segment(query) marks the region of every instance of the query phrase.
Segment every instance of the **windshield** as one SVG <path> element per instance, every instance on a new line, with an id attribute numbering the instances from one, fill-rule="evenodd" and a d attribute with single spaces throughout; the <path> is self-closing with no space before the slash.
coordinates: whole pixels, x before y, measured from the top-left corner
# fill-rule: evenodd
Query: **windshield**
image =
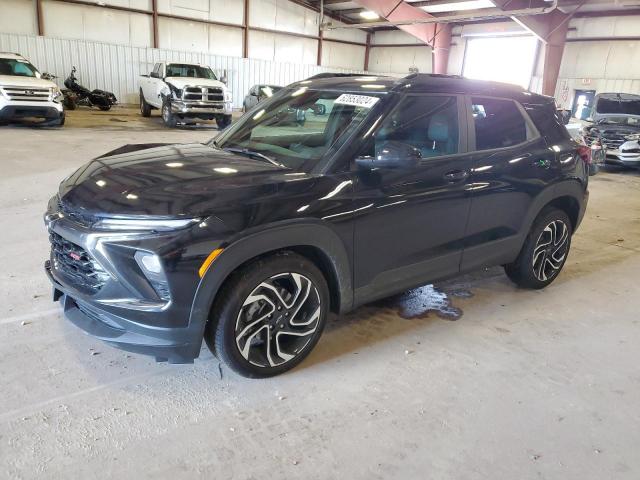
<path id="1" fill-rule="evenodd" d="M 633 115 L 640 115 L 640 96 L 632 96 L 627 94 L 623 97 L 615 98 L 599 98 L 596 105 L 596 109 L 597 114 L 610 114 Z"/>
<path id="2" fill-rule="evenodd" d="M 219 148 L 262 155 L 288 168 L 305 170 L 324 156 L 332 148 L 337 148 L 364 120 L 380 98 L 379 96 L 350 94 L 330 91 L 314 91 L 304 87 L 294 90 L 285 90 L 259 104 L 260 108 L 249 113 L 220 137 L 209 144 Z"/>
<path id="3" fill-rule="evenodd" d="M 210 68 L 191 64 L 177 64 L 173 63 L 166 66 L 166 77 L 179 77 L 200 78 L 204 78 L 214 80 L 218 79 Z"/>
<path id="4" fill-rule="evenodd" d="M 5 58 L 0 58 L 0 75 L 18 76 L 27 77 L 34 77 L 39 78 L 39 73 L 35 67 L 25 60 Z"/>

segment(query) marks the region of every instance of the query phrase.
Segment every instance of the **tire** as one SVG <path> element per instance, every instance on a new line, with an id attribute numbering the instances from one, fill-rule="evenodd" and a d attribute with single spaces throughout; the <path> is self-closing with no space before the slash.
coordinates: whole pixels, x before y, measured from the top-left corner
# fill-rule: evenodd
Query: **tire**
<path id="1" fill-rule="evenodd" d="M 99 107 L 98 105 L 99 110 L 104 111 L 109 111 L 111 109 L 111 105 L 100 105 Z"/>
<path id="2" fill-rule="evenodd" d="M 304 257 L 291 252 L 283 252 L 252 262 L 231 275 L 226 282 L 212 310 L 212 315 L 205 330 L 205 340 L 212 353 L 238 374 L 251 378 L 264 378 L 278 375 L 298 365 L 314 348 L 324 329 L 329 308 L 329 292 L 325 278 L 317 267 Z"/>
<path id="3" fill-rule="evenodd" d="M 221 130 L 224 129 L 230 125 L 232 121 L 232 116 L 230 115 L 224 115 L 216 117 L 216 123 L 217 127 Z"/>
<path id="4" fill-rule="evenodd" d="M 564 211 L 551 207 L 547 207 L 542 211 L 534 222 L 517 259 L 504 267 L 507 275 L 514 283 L 523 288 L 540 289 L 545 287 L 555 280 L 562 269 L 569 253 L 572 234 L 572 225 L 568 216 Z"/>
<path id="5" fill-rule="evenodd" d="M 142 116 L 145 117 L 150 117 L 151 115 L 151 107 L 146 101 L 143 94 L 142 90 L 140 90 L 140 111 Z"/>
<path id="6" fill-rule="evenodd" d="M 172 128 L 176 127 L 177 123 L 177 119 L 175 115 L 171 111 L 170 102 L 164 101 L 162 107 L 162 118 L 164 123 L 166 127 Z"/>
<path id="7" fill-rule="evenodd" d="M 47 121 L 40 123 L 40 126 L 47 127 L 62 127 L 65 123 L 66 116 L 65 116 L 64 112 L 62 112 L 59 118 Z"/>
<path id="8" fill-rule="evenodd" d="M 65 94 L 63 101 L 63 105 L 65 109 L 70 110 L 75 110 L 77 107 L 76 101 L 73 97 L 67 96 Z"/>

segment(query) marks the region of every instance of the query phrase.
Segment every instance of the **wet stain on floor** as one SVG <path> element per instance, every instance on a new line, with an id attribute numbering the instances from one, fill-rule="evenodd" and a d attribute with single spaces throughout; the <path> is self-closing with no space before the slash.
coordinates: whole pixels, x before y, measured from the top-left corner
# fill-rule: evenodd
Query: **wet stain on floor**
<path id="1" fill-rule="evenodd" d="M 399 295 L 385 299 L 377 303 L 378 306 L 397 310 L 399 317 L 406 319 L 421 319 L 428 318 L 432 313 L 440 318 L 453 321 L 458 320 L 463 314 L 462 309 L 457 307 L 452 304 L 452 298 L 470 298 L 474 294 L 468 290 L 455 288 L 447 289 L 440 289 L 431 284 L 410 290 Z"/>

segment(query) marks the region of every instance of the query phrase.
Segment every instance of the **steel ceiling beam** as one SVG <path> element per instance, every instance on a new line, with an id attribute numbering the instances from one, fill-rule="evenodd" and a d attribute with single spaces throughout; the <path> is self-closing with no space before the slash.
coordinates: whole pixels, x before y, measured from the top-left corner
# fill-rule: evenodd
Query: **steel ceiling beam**
<path id="1" fill-rule="evenodd" d="M 451 38 L 451 25 L 432 23 L 423 23 L 407 24 L 408 21 L 419 20 L 435 20 L 434 16 L 401 0 L 355 0 L 355 2 L 393 24 L 397 22 L 400 29 L 432 47 L 432 69 L 433 73 L 445 74 L 447 69 Z"/>

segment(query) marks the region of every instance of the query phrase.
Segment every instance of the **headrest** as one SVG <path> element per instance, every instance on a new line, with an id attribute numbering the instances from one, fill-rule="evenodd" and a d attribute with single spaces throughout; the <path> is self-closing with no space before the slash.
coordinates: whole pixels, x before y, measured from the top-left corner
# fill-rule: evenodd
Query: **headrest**
<path id="1" fill-rule="evenodd" d="M 449 124 L 448 120 L 446 116 L 442 114 L 435 114 L 431 119 L 429 125 L 428 132 L 428 136 L 431 141 L 440 142 L 444 142 L 448 141 L 449 137 Z"/>

